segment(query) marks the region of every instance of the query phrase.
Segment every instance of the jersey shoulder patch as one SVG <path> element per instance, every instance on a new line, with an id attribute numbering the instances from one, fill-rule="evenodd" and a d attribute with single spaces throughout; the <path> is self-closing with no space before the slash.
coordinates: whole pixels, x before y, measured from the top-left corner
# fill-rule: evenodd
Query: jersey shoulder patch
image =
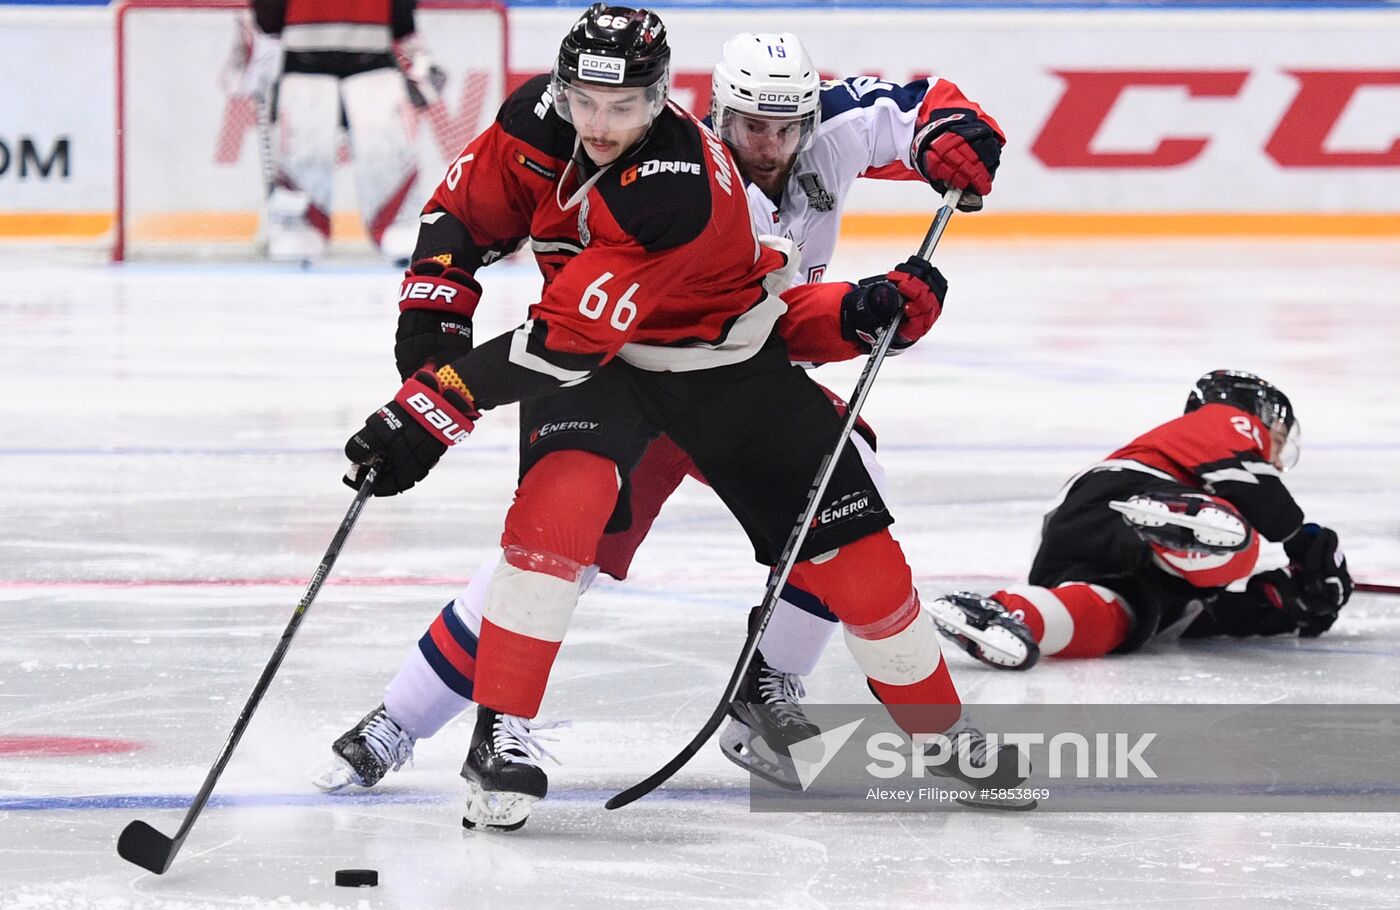
<path id="1" fill-rule="evenodd" d="M 572 155 L 576 134 L 574 128 L 555 112 L 549 74 L 543 74 L 531 78 L 512 93 L 503 104 L 497 116 L 497 122 L 504 132 L 555 159 L 566 160 Z"/>
<path id="2" fill-rule="evenodd" d="M 646 141 L 615 164 L 596 187 L 609 212 L 622 230 L 650 253 L 680 247 L 699 237 L 710 221 L 713 205 L 707 168 L 707 155 L 698 125 L 667 110 L 659 115 Z"/>

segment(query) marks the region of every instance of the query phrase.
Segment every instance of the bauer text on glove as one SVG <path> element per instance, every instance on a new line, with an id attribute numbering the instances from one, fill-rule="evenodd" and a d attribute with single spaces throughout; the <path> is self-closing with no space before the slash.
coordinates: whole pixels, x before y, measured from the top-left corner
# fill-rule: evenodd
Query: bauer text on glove
<path id="1" fill-rule="evenodd" d="M 360 466 L 378 462 L 379 468 L 373 491 L 376 496 L 387 496 L 406 491 L 425 478 L 447 449 L 468 435 L 480 415 L 454 372 L 448 366 L 439 375 L 423 370 L 408 379 L 393 400 L 367 418 L 364 427 L 348 440 L 345 447 L 346 456 L 356 465 L 345 477 L 346 485 L 357 486 Z"/>

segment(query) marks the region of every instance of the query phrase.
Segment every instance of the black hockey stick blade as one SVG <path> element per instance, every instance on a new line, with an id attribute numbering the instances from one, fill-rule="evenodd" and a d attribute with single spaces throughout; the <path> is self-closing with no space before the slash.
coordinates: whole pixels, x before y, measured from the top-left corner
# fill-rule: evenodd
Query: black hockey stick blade
<path id="1" fill-rule="evenodd" d="M 661 768 L 646 778 L 612 797 L 605 802 L 605 808 L 611 810 L 621 808 L 650 793 L 672 776 L 691 759 L 695 756 L 721 725 L 728 711 L 728 701 L 721 703 L 689 743 Z"/>
<path id="2" fill-rule="evenodd" d="M 131 821 L 122 831 L 117 842 L 117 850 L 120 856 L 129 862 L 146 869 L 158 875 L 167 871 L 179 849 L 180 843 L 167 837 L 145 822 L 140 820 Z"/>
<path id="3" fill-rule="evenodd" d="M 162 874 L 168 869 L 203 809 L 279 668 L 300 625 L 335 563 L 346 539 L 353 528 L 364 504 L 371 495 L 378 468 L 377 464 L 370 464 L 359 476 L 360 486 L 271 656 L 264 668 L 222 748 L 195 796 L 175 837 L 170 839 L 145 822 L 136 820 L 126 826 L 118 838 L 117 850 L 123 859 L 157 874 Z"/>

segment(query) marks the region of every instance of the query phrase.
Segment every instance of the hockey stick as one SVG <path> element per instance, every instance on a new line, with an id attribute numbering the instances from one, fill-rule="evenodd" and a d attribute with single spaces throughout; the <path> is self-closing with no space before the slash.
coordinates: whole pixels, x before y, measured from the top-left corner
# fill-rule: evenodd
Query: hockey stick
<path id="1" fill-rule="evenodd" d="M 271 197 L 276 186 L 277 175 L 273 147 L 271 107 L 277 88 L 275 82 L 266 96 L 254 98 L 256 117 L 256 131 L 263 193 L 259 204 L 259 216 L 254 243 L 260 255 L 266 255 L 267 251 Z"/>
<path id="2" fill-rule="evenodd" d="M 1354 591 L 1360 593 L 1382 594 L 1389 595 L 1400 595 L 1400 585 L 1394 585 L 1367 583 L 1354 583 Z"/>
<path id="3" fill-rule="evenodd" d="M 627 805 L 656 789 L 689 761 L 719 728 L 739 692 L 776 605 L 779 593 L 786 584 L 841 454 L 847 443 L 878 371 L 898 330 L 900 319 L 896 318 L 882 333 L 870 355 L 848 403 L 848 411 L 833 451 L 825 456 L 811 487 L 803 514 L 792 530 L 779 558 L 777 569 L 771 573 L 764 597 L 723 696 L 710 716 L 690 742 L 664 766 L 645 779 L 609 799 L 604 805 L 609 809 L 617 809 Z M 937 245 L 961 195 L 961 190 L 954 188 L 944 194 L 943 201 L 918 252 L 920 258 L 929 259 Z"/>
<path id="4" fill-rule="evenodd" d="M 252 716 L 280 666 L 306 613 L 328 575 L 373 488 L 378 466 L 370 465 L 363 474 L 360 487 L 287 626 L 228 737 L 218 758 L 206 777 L 175 836 L 170 839 L 142 820 L 131 821 L 121 832 L 117 845 L 118 854 L 124 859 L 157 874 L 163 874 L 171 865 L 250 722 Z"/>

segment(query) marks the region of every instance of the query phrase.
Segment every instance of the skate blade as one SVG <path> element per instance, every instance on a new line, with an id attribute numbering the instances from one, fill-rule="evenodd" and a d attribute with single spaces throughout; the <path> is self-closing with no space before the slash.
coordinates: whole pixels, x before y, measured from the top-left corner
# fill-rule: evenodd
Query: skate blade
<path id="1" fill-rule="evenodd" d="M 462 820 L 463 827 L 469 830 L 513 831 L 523 827 L 538 797 L 521 793 L 484 791 L 476 784 L 469 782 L 467 804 Z"/>
<path id="2" fill-rule="evenodd" d="M 1209 510 L 1230 523 L 1227 527 L 1219 522 L 1179 513 L 1154 505 L 1146 506 L 1141 503 L 1128 500 L 1110 502 L 1109 507 L 1125 516 L 1132 525 L 1147 528 L 1163 527 L 1168 524 L 1185 528 L 1191 531 L 1196 539 L 1196 544 L 1187 548 L 1211 552 L 1237 550 L 1242 549 L 1248 539 L 1247 531 L 1239 521 L 1217 509 Z"/>
<path id="3" fill-rule="evenodd" d="M 351 786 L 362 786 L 360 779 L 350 767 L 342 762 L 333 767 L 326 770 L 312 780 L 313 785 L 323 792 L 328 793 L 334 793 Z"/>
<path id="4" fill-rule="evenodd" d="M 738 766 L 782 788 L 796 791 L 803 789 L 794 768 L 785 764 L 778 755 L 767 756 L 754 747 L 755 740 L 750 729 L 746 725 L 731 719 L 721 735 L 719 746 L 723 754 Z M 766 749 L 768 745 L 760 738 L 756 741 Z"/>
<path id="5" fill-rule="evenodd" d="M 999 627 L 979 629 L 961 620 L 931 611 L 936 625 L 945 636 L 960 644 L 969 642 L 981 653 L 972 655 L 983 662 L 998 668 L 1016 670 L 1029 668 L 1034 662 L 1030 658 L 1030 649 L 1009 630 Z M 1000 644 L 989 637 L 995 634 L 1008 642 Z M 953 607 L 958 612 L 961 616 L 961 610 Z"/>

